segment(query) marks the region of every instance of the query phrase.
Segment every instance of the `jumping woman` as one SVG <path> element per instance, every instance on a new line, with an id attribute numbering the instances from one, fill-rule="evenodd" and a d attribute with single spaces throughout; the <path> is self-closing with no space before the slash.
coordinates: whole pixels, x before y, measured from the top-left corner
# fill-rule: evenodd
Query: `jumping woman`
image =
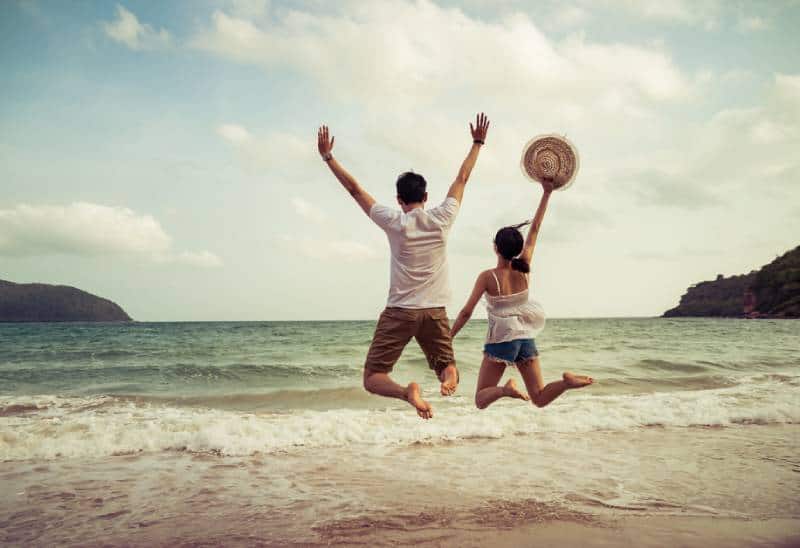
<path id="1" fill-rule="evenodd" d="M 455 336 L 468 321 L 481 297 L 486 294 L 488 318 L 488 332 L 476 390 L 475 402 L 478 408 L 484 409 L 501 397 L 529 400 L 538 407 L 544 407 L 567 390 L 586 386 L 594 382 L 591 377 L 564 372 L 561 379 L 544 385 L 534 337 L 544 328 L 545 316 L 541 306 L 529 297 L 529 275 L 531 261 L 537 238 L 553 186 L 553 182 L 544 182 L 542 196 L 525 241 L 519 229 L 530 222 L 502 228 L 497 232 L 494 241 L 494 251 L 497 257 L 497 267 L 480 273 L 468 300 L 459 314 L 451 330 L 451 338 Z M 507 366 L 516 366 L 524 381 L 528 394 L 521 392 L 512 378 L 502 387 L 498 385 Z"/>

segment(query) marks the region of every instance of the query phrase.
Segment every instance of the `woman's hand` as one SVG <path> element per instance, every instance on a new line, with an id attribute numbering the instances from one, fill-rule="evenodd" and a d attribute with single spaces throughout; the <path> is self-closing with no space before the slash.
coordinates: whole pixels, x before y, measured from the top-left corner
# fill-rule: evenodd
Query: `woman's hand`
<path id="1" fill-rule="evenodd" d="M 331 137 L 329 140 L 329 131 L 327 126 L 324 125 L 319 128 L 318 133 L 318 148 L 320 155 L 325 156 L 331 154 L 334 143 L 335 137 Z"/>
<path id="2" fill-rule="evenodd" d="M 488 131 L 489 123 L 488 119 L 484 113 L 479 113 L 481 114 L 476 115 L 476 122 L 474 128 L 472 123 L 470 123 L 470 129 L 473 141 L 479 141 L 484 142 Z"/>

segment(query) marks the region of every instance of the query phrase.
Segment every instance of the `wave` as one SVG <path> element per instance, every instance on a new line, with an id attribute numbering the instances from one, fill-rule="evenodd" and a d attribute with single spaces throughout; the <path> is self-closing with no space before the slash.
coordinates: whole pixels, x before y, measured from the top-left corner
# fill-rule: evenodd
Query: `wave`
<path id="1" fill-rule="evenodd" d="M 800 387 L 793 383 L 767 379 L 732 387 L 700 391 L 623 395 L 570 394 L 542 411 L 520 402 L 501 401 L 487 411 L 476 411 L 464 396 L 459 401 L 434 399 L 435 419 L 423 422 L 403 404 L 384 409 L 339 409 L 270 413 L 259 413 L 207 408 L 178 407 L 165 402 L 140 402 L 107 396 L 88 398 L 66 398 L 47 396 L 32 398 L 0 398 L 0 409 L 13 409 L 0 421 L 0 459 L 7 460 L 102 456 L 160 451 L 183 451 L 237 455 L 305 451 L 329 447 L 452 443 L 464 440 L 563 432 L 626 431 L 638 428 L 683 427 L 731 427 L 756 424 L 800 424 Z M 349 398 L 348 388 L 338 395 Z M 377 404 L 386 405 L 385 400 L 372 399 Z"/>
<path id="2" fill-rule="evenodd" d="M 193 395 L 115 395 L 112 401 L 127 401 L 142 405 L 149 404 L 183 407 L 197 407 L 227 410 L 252 411 L 260 412 L 269 411 L 276 412 L 299 409 L 318 410 L 326 409 L 372 407 L 375 399 L 359 385 L 343 387 L 300 390 L 279 390 L 267 393 L 248 393 Z"/>
<path id="3" fill-rule="evenodd" d="M 0 370 L 0 382 L 4 385 L 4 390 L 14 390 L 16 385 L 27 384 L 50 386 L 73 386 L 86 387 L 96 382 L 125 384 L 138 383 L 145 385 L 156 383 L 182 384 L 222 382 L 267 385 L 272 381 L 287 379 L 297 379 L 326 377 L 330 378 L 351 377 L 360 372 L 360 362 L 353 361 L 353 363 L 338 363 L 321 365 L 317 363 L 235 363 L 224 365 L 202 365 L 191 363 L 178 363 L 159 365 L 105 365 L 99 367 L 89 364 L 65 367 L 31 367 L 7 369 Z"/>

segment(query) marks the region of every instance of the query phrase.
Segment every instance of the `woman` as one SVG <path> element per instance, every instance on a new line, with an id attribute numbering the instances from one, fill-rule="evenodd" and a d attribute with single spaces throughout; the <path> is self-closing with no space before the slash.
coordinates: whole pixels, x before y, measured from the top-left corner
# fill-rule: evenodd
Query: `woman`
<path id="1" fill-rule="evenodd" d="M 529 278 L 530 264 L 539 231 L 553 187 L 552 180 L 542 184 L 544 191 L 525 242 L 518 228 L 527 225 L 527 221 L 519 225 L 501 228 L 495 236 L 494 249 L 497 256 L 497 268 L 482 272 L 478 277 L 471 295 L 458 316 L 451 330 L 451 338 L 455 336 L 471 317 L 473 310 L 482 295 L 486 294 L 489 327 L 475 396 L 476 406 L 482 410 L 501 397 L 530 400 L 538 407 L 544 407 L 567 390 L 593 384 L 591 377 L 564 372 L 561 380 L 544 385 L 534 337 L 544 328 L 545 317 L 541 305 L 529 299 Z M 497 386 L 508 365 L 516 365 L 523 379 L 529 394 L 522 393 L 511 378 L 503 387 Z"/>

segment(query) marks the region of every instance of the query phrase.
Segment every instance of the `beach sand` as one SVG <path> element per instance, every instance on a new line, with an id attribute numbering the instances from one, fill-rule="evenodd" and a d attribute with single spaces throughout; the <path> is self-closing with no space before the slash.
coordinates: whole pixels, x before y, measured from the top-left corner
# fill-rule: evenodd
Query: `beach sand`
<path id="1" fill-rule="evenodd" d="M 575 435 L 537 441 L 552 455 L 546 461 L 529 438 L 519 437 L 432 446 L 380 447 L 233 457 L 181 451 L 120 455 L 103 458 L 5 462 L 0 473 L 4 494 L 0 507 L 0 544 L 34 546 L 64 545 L 291 546 L 627 546 L 800 546 L 797 470 L 793 464 L 774 468 L 776 451 L 774 443 L 765 459 L 765 440 L 788 439 L 793 452 L 799 428 L 790 425 L 768 428 L 773 431 L 761 438 L 764 427 L 745 429 L 734 436 L 722 429 L 699 431 L 704 446 L 695 446 L 699 432 L 671 429 L 602 434 L 619 452 L 590 459 L 581 451 L 598 447 L 597 440 Z M 658 454 L 685 451 L 685 464 L 664 469 Z M 685 490 L 686 474 L 696 473 L 696 488 Z M 727 460 L 726 469 L 714 470 L 714 461 Z M 680 494 L 668 491 L 677 482 L 685 487 Z M 553 440 L 565 449 L 557 454 Z M 635 488 L 636 498 L 623 495 Z"/>

